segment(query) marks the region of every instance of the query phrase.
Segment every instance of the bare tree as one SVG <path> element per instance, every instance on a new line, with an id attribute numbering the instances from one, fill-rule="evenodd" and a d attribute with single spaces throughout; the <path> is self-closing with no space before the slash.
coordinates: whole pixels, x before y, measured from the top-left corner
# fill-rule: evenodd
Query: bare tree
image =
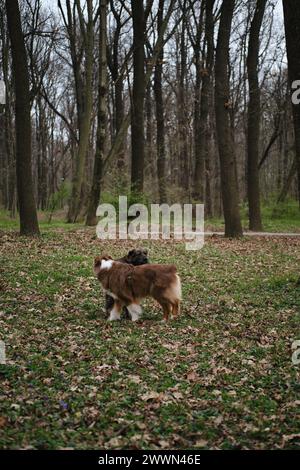
<path id="1" fill-rule="evenodd" d="M 164 109 L 162 82 L 162 78 L 164 55 L 164 46 L 162 46 L 155 65 L 154 82 L 154 89 L 156 109 L 156 134 L 157 156 L 157 173 L 158 181 L 159 199 L 160 203 L 166 202 L 166 166 L 165 143 Z M 157 29 L 158 37 L 161 33 L 162 25 L 163 24 L 164 0 L 159 0 L 157 20 Z"/>
<path id="2" fill-rule="evenodd" d="M 132 0 L 132 7 L 133 33 L 133 86 L 132 93 L 131 116 L 131 140 L 132 150 L 131 173 L 131 186 L 134 191 L 142 192 L 144 180 L 144 163 L 145 153 L 144 130 L 144 110 L 145 88 L 145 71 L 144 67 L 145 57 L 144 53 L 145 37 L 145 14 L 143 0 Z"/>
<path id="3" fill-rule="evenodd" d="M 230 106 L 230 93 L 228 63 L 230 35 L 234 9 L 235 4 L 235 0 L 223 0 L 221 8 L 220 23 L 219 27 L 216 51 L 215 72 L 215 102 L 216 124 L 221 173 L 221 186 L 223 206 L 225 222 L 225 237 L 238 237 L 242 235 L 242 228 L 239 210 L 239 199 L 236 175 L 234 148 L 229 116 Z"/>
<path id="4" fill-rule="evenodd" d="M 251 23 L 248 47 L 247 65 L 249 88 L 248 121 L 247 144 L 247 186 L 249 209 L 249 226 L 250 230 L 258 231 L 262 230 L 262 226 L 260 206 L 259 169 L 259 150 L 260 128 L 261 111 L 260 110 L 260 93 L 258 73 L 259 57 L 259 40 L 261 27 L 267 0 L 257 0 L 256 7 L 253 19 Z"/>
<path id="5" fill-rule="evenodd" d="M 96 214 L 97 207 L 99 203 L 100 198 L 102 171 L 102 166 L 104 157 L 106 136 L 107 110 L 107 39 L 107 0 L 100 0 L 100 22 L 99 45 L 99 78 L 98 101 L 98 118 L 97 137 L 92 186 L 89 198 L 88 210 L 86 222 L 87 225 L 96 225 L 97 221 Z"/>
<path id="6" fill-rule="evenodd" d="M 124 15 L 125 8 L 123 2 L 116 3 L 114 0 L 110 0 L 110 6 L 116 25 L 113 31 L 112 44 L 107 46 L 108 64 L 113 84 L 113 132 L 114 130 L 113 138 L 115 139 L 122 126 L 124 118 L 124 74 L 127 57 L 122 62 L 121 45 L 122 47 L 121 38 L 121 34 L 123 29 L 131 18 L 129 14 Z M 124 175 L 123 173 L 125 169 L 125 146 L 124 138 L 120 145 L 117 156 L 117 164 L 123 180 Z"/>
<path id="7" fill-rule="evenodd" d="M 69 207 L 68 218 L 68 222 L 75 222 L 79 214 L 81 208 L 82 194 L 82 188 L 86 158 L 89 144 L 93 99 L 92 87 L 93 83 L 93 57 L 94 33 L 93 0 L 87 0 L 87 20 L 85 19 L 82 5 L 80 0 L 75 0 L 74 7 L 71 6 L 70 0 L 66 0 L 66 13 L 59 0 L 58 4 L 62 15 L 68 38 L 74 77 L 77 109 L 77 116 L 79 136 L 79 143 L 77 151 L 75 155 L 75 161 L 72 185 L 72 194 Z M 78 41 L 77 21 L 78 21 L 82 41 Z"/>
<path id="8" fill-rule="evenodd" d="M 199 19 L 196 36 L 194 42 L 196 76 L 194 114 L 194 139 L 195 167 L 193 185 L 193 196 L 195 200 L 205 201 L 205 203 L 209 202 L 206 196 L 204 200 L 205 190 L 205 176 L 207 171 L 206 164 L 208 160 L 208 138 L 210 98 L 212 85 L 212 76 L 214 60 L 214 23 L 213 12 L 214 0 L 205 0 L 204 4 L 205 20 L 205 28 L 204 53 L 201 61 L 201 40 L 202 18 Z M 206 195 L 209 195 L 209 188 L 210 182 L 207 181 Z"/>
<path id="9" fill-rule="evenodd" d="M 284 18 L 288 62 L 289 79 L 291 87 L 296 80 L 300 81 L 300 50 L 299 46 L 300 40 L 300 30 L 299 26 L 300 22 L 300 3 L 296 0 L 283 0 Z M 294 128 L 295 140 L 296 162 L 298 181 L 298 192 L 299 208 L 300 206 L 300 104 L 293 103 L 293 112 Z"/>
<path id="10" fill-rule="evenodd" d="M 183 0 L 181 6 L 182 13 L 181 28 L 178 34 L 178 50 L 179 54 L 177 66 L 177 90 L 176 94 L 177 102 L 177 114 L 178 136 L 178 152 L 180 172 L 179 177 L 180 175 L 179 181 L 184 190 L 184 191 L 189 191 L 190 175 L 188 140 L 187 126 L 188 122 L 187 95 L 187 73 L 188 63 L 187 50 L 188 46 L 187 41 L 187 34 L 188 14 L 189 6 L 187 0 Z"/>
<path id="11" fill-rule="evenodd" d="M 21 23 L 21 19 L 18 0 L 6 0 L 6 8 L 8 28 L 11 44 L 12 59 L 15 87 L 16 111 L 16 159 L 17 181 L 18 199 L 20 215 L 20 231 L 21 235 L 39 235 L 39 230 L 36 208 L 34 197 L 34 189 L 32 175 L 31 148 L 31 128 L 29 75 L 26 50 L 24 40 Z"/>

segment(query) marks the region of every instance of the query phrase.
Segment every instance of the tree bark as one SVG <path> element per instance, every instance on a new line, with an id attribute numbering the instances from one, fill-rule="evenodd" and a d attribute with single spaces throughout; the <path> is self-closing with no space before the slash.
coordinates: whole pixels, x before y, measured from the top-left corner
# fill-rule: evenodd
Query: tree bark
<path id="1" fill-rule="evenodd" d="M 190 174 L 189 155 L 187 137 L 187 132 L 188 128 L 187 123 L 187 111 L 186 107 L 187 99 L 186 87 L 187 73 L 187 44 L 186 35 L 188 18 L 187 17 L 187 0 L 183 0 L 182 5 L 182 19 L 181 30 L 179 34 L 179 52 L 178 75 L 177 105 L 178 145 L 178 151 L 180 174 L 179 173 L 180 184 L 185 191 L 189 192 L 190 186 Z"/>
<path id="2" fill-rule="evenodd" d="M 167 198 L 166 191 L 166 166 L 165 143 L 164 109 L 162 82 L 162 78 L 164 54 L 164 47 L 162 47 L 155 65 L 154 82 L 154 89 L 156 109 L 156 113 L 157 159 L 157 172 L 159 196 L 160 203 L 165 203 Z M 158 37 L 161 33 L 163 20 L 164 0 L 159 0 L 157 20 L 157 27 Z"/>
<path id="3" fill-rule="evenodd" d="M 81 196 L 86 158 L 89 146 L 89 141 L 93 100 L 93 92 L 92 88 L 93 82 L 93 56 L 94 34 L 93 4 L 92 0 L 87 0 L 87 25 L 84 20 L 82 8 L 80 0 L 75 0 L 73 11 L 71 7 L 70 0 L 67 0 L 66 4 L 68 20 L 63 16 L 68 35 L 75 83 L 75 87 L 77 110 L 77 116 L 79 136 L 79 144 L 75 154 L 74 171 L 72 181 L 72 193 L 69 205 L 67 220 L 70 224 L 76 222 L 78 216 L 81 208 Z M 75 5 L 78 13 L 81 34 L 83 41 L 83 48 L 85 61 L 84 65 L 85 72 L 83 76 L 81 69 L 83 65 L 81 51 L 77 51 L 77 27 L 75 19 Z M 64 11 L 61 6 L 59 1 L 60 10 Z"/>
<path id="4" fill-rule="evenodd" d="M 214 60 L 214 40 L 213 36 L 214 32 L 213 10 L 214 0 L 205 0 L 205 33 L 206 55 L 206 63 L 201 66 L 200 55 L 200 43 L 195 52 L 196 68 L 197 75 L 196 80 L 195 100 L 194 123 L 195 168 L 193 186 L 193 198 L 197 201 L 201 201 L 206 203 L 205 192 L 205 175 L 206 167 L 205 163 L 209 157 L 206 155 L 208 148 L 207 142 L 208 136 L 209 100 L 212 84 L 211 78 Z M 207 192 L 210 193 L 210 187 Z"/>
<path id="5" fill-rule="evenodd" d="M 239 200 L 235 168 L 235 161 L 234 148 L 229 114 L 230 100 L 230 91 L 228 66 L 230 34 L 235 2 L 234 0 L 223 0 L 221 8 L 221 13 L 216 52 L 215 75 L 215 101 L 216 127 L 219 153 L 221 174 L 221 184 L 222 198 L 225 222 L 225 237 L 237 237 L 242 236 L 242 229 L 239 208 Z"/>
<path id="6" fill-rule="evenodd" d="M 285 27 L 286 44 L 288 61 L 288 70 L 290 86 L 292 86 L 293 82 L 300 79 L 300 46 L 299 48 L 300 40 L 300 4 L 299 0 L 283 0 L 284 19 Z M 296 159 L 298 182 L 298 191 L 299 209 L 300 207 L 300 104 L 296 104 L 292 104 L 293 111 L 294 131 L 295 137 Z"/>
<path id="7" fill-rule="evenodd" d="M 38 163 L 37 167 L 38 173 L 38 206 L 41 210 L 45 210 L 47 205 L 47 192 L 48 188 L 47 179 L 47 142 L 49 137 L 48 134 L 47 125 L 46 110 L 39 94 L 37 97 L 36 115 L 37 113 L 36 126 L 36 139 L 37 145 Z"/>
<path id="8" fill-rule="evenodd" d="M 297 160 L 296 155 L 291 166 L 291 167 L 288 173 L 287 177 L 284 182 L 282 189 L 278 197 L 277 202 L 278 203 L 284 202 L 288 194 L 288 192 L 292 183 L 292 182 L 297 170 Z"/>
<path id="9" fill-rule="evenodd" d="M 113 34 L 112 52 L 111 57 L 108 52 L 108 63 L 110 70 L 113 83 L 114 103 L 113 115 L 114 133 L 114 137 L 115 139 L 121 128 L 124 117 L 123 80 L 123 71 L 121 66 L 120 68 L 120 40 L 122 28 L 126 22 L 122 23 L 121 16 L 122 9 L 118 12 L 115 7 L 114 0 L 110 0 L 110 7 L 116 22 L 116 27 Z M 119 149 L 117 157 L 117 165 L 123 184 L 125 179 L 123 174 L 125 167 L 125 141 L 123 141 Z"/>
<path id="10" fill-rule="evenodd" d="M 131 111 L 131 151 L 132 155 L 131 168 L 131 187 L 133 191 L 142 192 L 144 180 L 144 160 L 145 152 L 144 129 L 144 110 L 145 88 L 144 50 L 145 38 L 145 16 L 143 0 L 132 0 L 133 37 L 133 85 Z"/>
<path id="11" fill-rule="evenodd" d="M 98 116 L 97 139 L 94 166 L 92 187 L 90 193 L 86 224 L 91 226 L 97 224 L 96 212 L 100 199 L 103 158 L 105 151 L 107 112 L 107 46 L 106 42 L 107 34 L 107 0 L 100 0 L 100 22 L 99 45 L 99 79 L 98 102 Z"/>
<path id="12" fill-rule="evenodd" d="M 266 0 L 257 0 L 256 8 L 253 19 L 251 23 L 248 48 L 247 66 L 249 89 L 248 120 L 247 147 L 247 186 L 249 210 L 249 229 L 255 231 L 262 231 L 262 226 L 260 203 L 259 170 L 259 149 L 261 112 L 260 107 L 260 94 L 258 74 L 259 56 L 259 41 L 260 31 L 265 10 Z"/>
<path id="13" fill-rule="evenodd" d="M 109 152 L 104 162 L 104 169 L 106 169 L 109 162 L 114 159 L 119 152 L 127 132 L 129 126 L 132 119 L 131 112 L 125 114 L 123 121 L 119 130 L 116 136 Z M 153 49 L 152 63 L 155 63 L 159 54 L 161 48 L 164 44 L 163 37 L 167 28 L 171 15 L 173 11 L 176 0 L 171 0 L 169 4 L 167 12 L 164 18 L 161 30 L 161 33 L 158 38 Z M 145 76 L 145 90 L 151 78 L 152 71 L 152 67 L 150 65 L 147 69 Z"/>
<path id="14" fill-rule="evenodd" d="M 31 149 L 31 126 L 29 76 L 28 70 L 26 50 L 22 30 L 20 13 L 18 0 L 6 0 L 6 7 L 8 27 L 11 45 L 15 92 L 16 107 L 15 111 L 16 137 L 16 162 L 17 184 L 18 197 L 20 216 L 20 234 L 32 236 L 39 235 L 39 229 L 34 194 L 34 188 L 32 174 Z"/>

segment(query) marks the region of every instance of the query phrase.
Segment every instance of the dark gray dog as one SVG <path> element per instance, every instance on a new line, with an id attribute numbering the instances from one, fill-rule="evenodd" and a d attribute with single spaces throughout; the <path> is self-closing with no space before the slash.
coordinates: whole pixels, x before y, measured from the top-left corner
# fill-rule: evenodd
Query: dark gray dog
<path id="1" fill-rule="evenodd" d="M 147 250 L 143 249 L 136 249 L 138 250 L 132 249 L 134 250 L 129 251 L 127 255 L 122 258 L 115 260 L 116 261 L 128 264 L 131 264 L 135 266 L 141 265 L 149 263 L 148 254 Z M 109 316 L 111 311 L 114 305 L 114 299 L 108 294 L 106 294 L 105 301 L 106 314 L 108 318 Z M 123 311 L 125 318 L 130 318 L 128 310 L 124 307 Z"/>

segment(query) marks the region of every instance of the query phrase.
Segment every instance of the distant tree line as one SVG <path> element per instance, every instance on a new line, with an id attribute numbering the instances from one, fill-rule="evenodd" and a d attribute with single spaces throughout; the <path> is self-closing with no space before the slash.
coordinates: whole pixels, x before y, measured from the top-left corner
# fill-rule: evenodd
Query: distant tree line
<path id="1" fill-rule="evenodd" d="M 145 200 L 159 202 L 204 202 L 207 217 L 225 215 L 225 236 L 234 237 L 242 235 L 240 205 L 248 204 L 250 230 L 262 230 L 261 203 L 276 198 L 279 203 L 289 197 L 300 200 L 300 106 L 291 102 L 292 83 L 300 78 L 300 1 L 283 0 L 284 21 L 276 12 L 276 0 L 119 0 L 60 0 L 52 7 L 40 0 L 0 0 L 0 77 L 6 84 L 6 104 L 0 108 L 0 205 L 12 214 L 20 212 L 21 234 L 38 234 L 37 210 L 48 210 L 57 200 L 66 213 L 67 221 L 74 222 L 84 219 L 87 225 L 96 225 L 96 207 L 105 195 L 131 194 L 131 200 Z"/>

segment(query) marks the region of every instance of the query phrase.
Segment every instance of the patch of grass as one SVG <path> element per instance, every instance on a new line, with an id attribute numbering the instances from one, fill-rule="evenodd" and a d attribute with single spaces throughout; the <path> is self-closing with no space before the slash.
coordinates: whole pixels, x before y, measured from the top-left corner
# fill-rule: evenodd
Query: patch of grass
<path id="1" fill-rule="evenodd" d="M 78 223 L 66 223 L 65 219 L 66 219 L 65 213 L 57 212 L 54 216 L 51 222 L 48 222 L 48 216 L 47 212 L 39 211 L 38 216 L 39 223 L 41 231 L 46 231 L 54 229 L 72 230 L 85 227 L 82 222 Z M 18 217 L 10 217 L 8 211 L 0 210 L 0 230 L 19 230 L 19 221 Z"/>
<path id="2" fill-rule="evenodd" d="M 150 300 L 145 301 L 143 321 L 137 325 L 125 320 L 110 325 L 105 319 L 103 295 L 91 269 L 94 255 L 105 251 L 116 258 L 135 246 L 133 241 L 112 242 L 95 240 L 93 229 L 62 230 L 58 225 L 45 230 L 40 238 L 32 240 L 20 237 L 11 230 L 1 232 L 0 247 L 1 263 L 0 340 L 5 341 L 8 363 L 0 368 L 0 449 L 24 448 L 49 449 L 70 447 L 78 449 L 99 448 L 185 449 L 204 448 L 248 449 L 299 448 L 299 390 L 300 368 L 291 363 L 291 343 L 300 338 L 299 319 L 300 301 L 298 252 L 300 240 L 291 238 L 265 239 L 245 238 L 240 240 L 209 239 L 200 252 L 186 252 L 183 243 L 168 241 L 144 242 L 153 262 L 176 262 L 183 282 L 182 314 L 175 322 L 161 323 L 162 311 Z"/>
<path id="3" fill-rule="evenodd" d="M 279 232 L 286 233 L 300 232 L 300 214 L 299 203 L 294 200 L 287 200 L 286 202 L 277 204 L 275 201 L 267 204 L 263 204 L 261 209 L 263 229 L 266 232 Z M 224 231 L 225 226 L 223 218 L 216 217 L 205 220 L 205 226 L 206 230 Z M 249 226 L 248 213 L 248 209 L 246 205 L 241 207 L 241 216 L 243 228 L 244 230 L 248 230 Z"/>

